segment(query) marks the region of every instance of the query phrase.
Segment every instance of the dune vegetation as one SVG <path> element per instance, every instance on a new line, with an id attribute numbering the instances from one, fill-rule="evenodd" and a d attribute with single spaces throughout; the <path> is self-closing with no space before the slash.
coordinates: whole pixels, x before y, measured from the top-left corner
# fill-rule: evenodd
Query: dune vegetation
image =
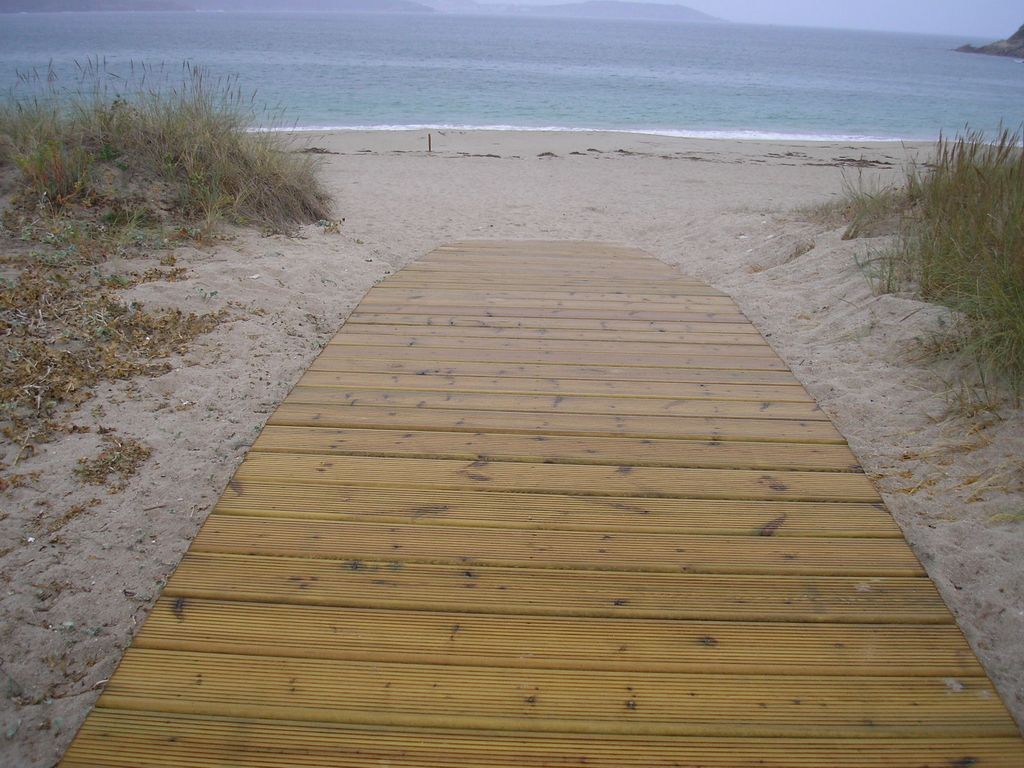
<path id="1" fill-rule="evenodd" d="M 227 224 L 253 226 L 269 232 L 288 232 L 299 224 L 329 219 L 332 204 L 317 175 L 317 157 L 293 150 L 282 133 L 253 131 L 255 98 L 244 95 L 233 80 L 211 82 L 203 70 L 188 65 L 171 75 L 137 66 L 128 78 L 114 77 L 96 60 L 82 67 L 74 87 L 58 87 L 51 77 L 25 77 L 0 104 L 0 281 L 0 332 L 5 350 L 0 363 L 0 429 L 17 449 L 0 460 L 14 463 L 62 428 L 55 419 L 62 406 L 83 403 L 98 382 L 166 371 L 168 356 L 185 351 L 189 342 L 224 319 L 223 311 L 196 315 L 170 306 L 150 311 L 123 293 L 140 282 L 181 280 L 187 270 L 176 264 L 175 246 L 208 242 Z"/>
<path id="2" fill-rule="evenodd" d="M 120 204 L 122 214 L 145 219 L 147 200 L 136 200 L 134 208 L 111 196 L 110 174 L 131 176 L 131 181 L 163 184 L 165 199 L 177 213 L 193 222 L 207 223 L 222 219 L 277 229 L 329 217 L 330 201 L 315 173 L 315 159 L 288 151 L 287 143 L 278 133 L 248 130 L 253 125 L 255 97 L 242 91 L 234 80 L 210 82 L 205 70 L 186 64 L 179 84 L 168 85 L 145 70 L 114 89 L 98 63 L 90 63 L 81 79 L 89 86 L 63 91 L 49 89 L 45 95 L 24 99 L 13 97 L 0 107 L 0 161 L 19 165 L 29 194 L 50 208 L 61 209 L 70 203 L 89 204 L 100 200 Z M 159 87 L 146 85 L 156 79 Z"/>
<path id="3" fill-rule="evenodd" d="M 929 162 L 912 167 L 902 185 L 869 190 L 862 184 L 850 184 L 841 209 L 848 223 L 846 238 L 894 232 L 894 245 L 873 254 L 864 264 L 878 292 L 913 291 L 923 299 L 950 307 L 954 319 L 947 333 L 933 345 L 937 351 L 966 352 L 975 362 L 982 381 L 1006 383 L 1018 398 L 1024 388 L 1024 153 L 1021 132 L 1004 131 L 993 140 L 970 130 L 957 138 L 941 138 Z"/>

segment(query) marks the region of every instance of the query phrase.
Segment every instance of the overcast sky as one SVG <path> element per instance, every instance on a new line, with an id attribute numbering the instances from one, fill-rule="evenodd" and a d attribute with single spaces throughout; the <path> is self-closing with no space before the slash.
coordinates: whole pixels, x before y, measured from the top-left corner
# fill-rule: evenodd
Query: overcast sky
<path id="1" fill-rule="evenodd" d="M 1024 21 L 1024 2 L 1020 0 L 647 0 L 657 2 L 676 2 L 728 20 L 753 23 L 872 29 L 1000 38 L 1009 37 Z M 483 2 L 525 4 L 550 4 L 574 0 L 477 0 Z"/>

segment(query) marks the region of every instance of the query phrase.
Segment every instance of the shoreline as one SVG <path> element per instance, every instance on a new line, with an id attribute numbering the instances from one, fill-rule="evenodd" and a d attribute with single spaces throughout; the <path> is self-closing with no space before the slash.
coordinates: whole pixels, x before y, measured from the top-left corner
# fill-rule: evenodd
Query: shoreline
<path id="1" fill-rule="evenodd" d="M 79 428 L 40 448 L 15 471 L 41 473 L 41 481 L 6 493 L 0 531 L 9 548 L 1 552 L 4 672 L 23 692 L 0 701 L 0 720 L 17 735 L 0 743 L 0 764 L 49 768 L 67 745 L 174 567 L 268 417 L 372 285 L 445 242 L 469 239 L 595 240 L 630 244 L 731 295 L 846 437 L 1019 723 L 1024 721 L 1024 523 L 1007 518 L 1024 496 L 1013 462 L 1024 455 L 1023 411 L 958 412 L 948 368 L 920 360 L 920 341 L 941 328 L 947 312 L 908 295 L 875 295 L 861 265 L 886 238 L 842 240 L 842 231 L 814 219 L 807 210 L 839 198 L 847 173 L 882 184 L 902 179 L 906 164 L 934 149 L 931 143 L 786 142 L 691 139 L 608 132 L 433 132 L 433 153 L 426 153 L 426 132 L 351 132 L 296 133 L 296 149 L 323 155 L 323 179 L 335 198 L 340 226 L 304 225 L 293 237 L 229 228 L 222 237 L 172 251 L 185 273 L 179 281 L 143 283 L 119 292 L 122 300 L 203 313 L 225 309 L 231 318 L 195 342 L 163 375 L 107 383 L 66 420 Z M 79 458 L 96 455 L 101 427 L 146 443 L 153 455 L 117 494 L 82 483 L 73 472 Z M 146 260 L 111 262 L 110 271 L 126 273 L 158 264 L 158 251 Z"/>
<path id="2" fill-rule="evenodd" d="M 308 144 L 314 140 L 324 142 L 325 155 L 358 154 L 368 156 L 392 153 L 433 155 L 456 154 L 461 156 L 494 159 L 526 159 L 530 149 L 537 149 L 539 158 L 548 150 L 556 157 L 571 158 L 591 154 L 649 155 L 663 159 L 701 155 L 735 159 L 759 157 L 769 161 L 806 160 L 812 166 L 841 165 L 850 159 L 847 155 L 837 157 L 832 150 L 861 151 L 867 163 L 892 168 L 907 166 L 935 148 L 932 140 L 873 139 L 865 140 L 847 137 L 805 139 L 708 136 L 680 136 L 639 131 L 572 129 L 527 129 L 442 127 L 404 128 L 352 128 L 339 129 L 281 129 L 274 132 L 291 137 L 299 151 L 310 151 Z M 432 136 L 432 154 L 427 151 L 427 134 Z M 481 153 L 495 148 L 504 149 L 502 153 Z M 794 155 L 785 155 L 785 151 L 794 151 Z M 786 165 L 785 161 L 768 163 Z"/>
<path id="3" fill-rule="evenodd" d="M 838 141 L 869 144 L 929 143 L 939 140 L 937 135 L 933 138 L 918 138 L 841 134 L 795 133 L 780 131 L 762 131 L 751 129 L 713 130 L 649 128 L 606 128 L 559 126 L 538 126 L 451 124 L 401 124 L 318 126 L 298 126 L 274 128 L 252 128 L 254 132 L 282 133 L 300 135 L 310 133 L 328 134 L 442 131 L 486 133 L 538 133 L 601 134 L 651 136 L 663 138 L 734 141 L 822 143 Z"/>

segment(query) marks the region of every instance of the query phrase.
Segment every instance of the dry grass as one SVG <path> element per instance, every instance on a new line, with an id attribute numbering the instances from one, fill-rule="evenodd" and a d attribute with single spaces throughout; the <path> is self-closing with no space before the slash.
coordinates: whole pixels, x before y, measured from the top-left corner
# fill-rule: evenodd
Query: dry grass
<path id="1" fill-rule="evenodd" d="M 104 485 L 113 492 L 122 491 L 126 482 L 151 455 L 150 449 L 138 441 L 128 437 L 118 437 L 108 432 L 102 436 L 103 448 L 96 457 L 79 459 L 76 473 L 84 482 L 95 485 Z"/>
<path id="2" fill-rule="evenodd" d="M 35 78 L 25 77 L 21 85 L 35 94 L 22 98 L 14 95 L 0 109 L 0 160 L 17 163 L 29 188 L 44 204 L 56 207 L 104 193 L 101 170 L 126 173 L 140 182 L 162 181 L 172 194 L 172 207 L 198 223 L 209 224 L 224 219 L 280 231 L 298 224 L 331 218 L 331 200 L 316 175 L 318 157 L 294 152 L 280 133 L 250 131 L 256 118 L 254 97 L 246 95 L 233 80 L 211 82 L 203 69 L 185 64 L 178 82 L 171 81 L 163 71 L 141 67 L 125 80 L 113 79 L 98 61 L 85 64 L 75 85 L 65 90 L 50 86 L 31 88 Z"/>
<path id="3" fill-rule="evenodd" d="M 865 177 L 862 171 L 855 178 L 844 173 L 842 180 L 842 193 L 839 198 L 824 204 L 806 208 L 798 211 L 804 219 L 829 228 L 844 227 L 843 240 L 865 237 L 878 237 L 898 234 L 904 216 L 911 206 L 904 187 L 890 184 L 882 184 Z"/>
<path id="4" fill-rule="evenodd" d="M 149 312 L 136 303 L 123 301 L 110 290 L 103 275 L 90 268 L 90 262 L 67 262 L 51 265 L 41 262 L 35 250 L 26 257 L 5 259 L 7 266 L 16 268 L 16 274 L 0 294 L 0 336 L 4 341 L 4 352 L 0 359 L 0 432 L 20 447 L 16 460 L 33 450 L 32 446 L 61 432 L 55 418 L 63 406 L 76 406 L 90 398 L 95 385 L 102 381 L 163 373 L 169 369 L 168 356 L 184 352 L 191 339 L 210 330 L 225 317 L 221 312 L 197 315 L 170 308 Z"/>
<path id="5" fill-rule="evenodd" d="M 912 208 L 912 202 L 903 188 L 890 185 L 873 184 L 865 180 L 863 176 L 858 176 L 856 181 L 844 176 L 844 209 L 841 216 L 848 223 L 842 239 L 847 240 L 858 238 L 886 236 L 898 233 L 903 225 L 904 218 Z"/>
<path id="6" fill-rule="evenodd" d="M 186 65 L 176 83 L 155 70 L 140 67 L 129 80 L 113 79 L 97 61 L 88 63 L 74 86 L 60 89 L 47 78 L 24 77 L 6 101 L 0 101 L 0 200 L 6 200 L 0 233 L 0 431 L 9 442 L 0 458 L 13 465 L 34 452 L 34 446 L 66 432 L 65 416 L 90 397 L 99 382 L 162 373 L 170 368 L 169 357 L 185 352 L 190 342 L 225 319 L 223 311 L 198 315 L 171 308 L 150 311 L 119 292 L 141 282 L 182 280 L 187 273 L 170 251 L 180 242 L 202 242 L 225 221 L 277 231 L 330 218 L 329 200 L 316 175 L 316 157 L 291 151 L 279 134 L 249 132 L 253 109 L 232 81 L 211 85 L 202 70 Z M 133 270 L 122 265 L 162 253 L 159 265 Z M 99 464 L 80 467 L 83 480 L 98 475 Z"/>

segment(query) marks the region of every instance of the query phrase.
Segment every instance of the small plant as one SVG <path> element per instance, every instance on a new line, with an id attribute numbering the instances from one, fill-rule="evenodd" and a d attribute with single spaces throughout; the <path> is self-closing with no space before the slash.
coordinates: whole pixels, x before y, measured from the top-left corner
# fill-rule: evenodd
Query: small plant
<path id="1" fill-rule="evenodd" d="M 61 267 L 78 262 L 78 254 L 77 247 L 70 244 L 67 248 L 51 250 L 33 250 L 30 255 L 39 262 L 50 267 Z"/>
<path id="2" fill-rule="evenodd" d="M 316 224 L 324 229 L 325 233 L 334 234 L 340 233 L 341 227 L 343 220 L 331 220 L 321 219 L 316 222 Z"/>
<path id="3" fill-rule="evenodd" d="M 214 298 L 219 295 L 219 291 L 215 290 L 209 291 L 204 288 L 200 286 L 196 286 L 196 290 L 200 298 L 204 301 L 208 301 Z"/>
<path id="4" fill-rule="evenodd" d="M 127 276 L 120 274 L 111 274 L 100 279 L 101 284 L 109 288 L 120 289 L 128 287 L 131 285 L 131 281 Z"/>
<path id="5" fill-rule="evenodd" d="M 855 262 L 870 284 L 875 294 L 895 293 L 906 287 L 911 277 L 902 263 L 891 249 L 887 249 L 865 256 L 855 256 Z"/>

